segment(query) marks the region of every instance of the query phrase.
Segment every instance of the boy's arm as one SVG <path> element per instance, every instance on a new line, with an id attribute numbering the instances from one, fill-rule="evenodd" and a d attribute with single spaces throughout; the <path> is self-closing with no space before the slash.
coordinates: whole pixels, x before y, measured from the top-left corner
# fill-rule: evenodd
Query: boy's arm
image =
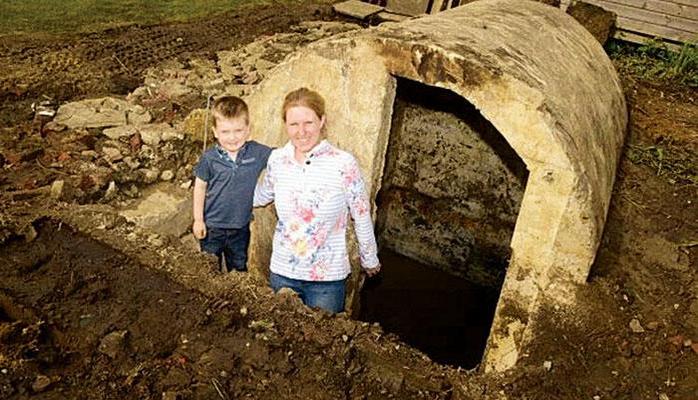
<path id="1" fill-rule="evenodd" d="M 204 220 L 204 205 L 207 186 L 207 182 L 196 176 L 194 185 L 193 202 L 193 213 L 194 221 L 192 229 L 194 236 L 198 239 L 202 239 L 206 237 L 206 226 Z"/>

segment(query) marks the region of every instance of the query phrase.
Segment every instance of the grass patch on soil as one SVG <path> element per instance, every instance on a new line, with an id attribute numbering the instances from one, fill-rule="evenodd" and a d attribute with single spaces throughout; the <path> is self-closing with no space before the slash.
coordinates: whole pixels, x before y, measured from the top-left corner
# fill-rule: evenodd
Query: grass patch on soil
<path id="1" fill-rule="evenodd" d="M 698 45 L 688 43 L 683 45 L 678 51 L 674 51 L 661 41 L 651 40 L 641 45 L 612 40 L 607 44 L 606 49 L 609 55 L 620 70 L 643 79 L 654 81 L 658 80 L 698 87 Z"/>
<path id="2" fill-rule="evenodd" d="M 671 184 L 688 185 L 698 185 L 698 168 L 695 163 L 696 155 L 683 147 L 675 145 L 671 140 L 665 140 L 655 145 L 649 146 L 644 146 L 630 145 L 627 155 L 628 159 L 635 164 L 642 164 L 654 170 L 657 176 L 665 177 Z"/>
<path id="3" fill-rule="evenodd" d="M 131 24 L 153 24 L 167 22 L 184 21 L 230 10 L 245 5 L 268 3 L 271 0 L 59 0 L 1 0 L 0 5 L 0 35 L 39 33 L 63 33 L 96 31 Z"/>

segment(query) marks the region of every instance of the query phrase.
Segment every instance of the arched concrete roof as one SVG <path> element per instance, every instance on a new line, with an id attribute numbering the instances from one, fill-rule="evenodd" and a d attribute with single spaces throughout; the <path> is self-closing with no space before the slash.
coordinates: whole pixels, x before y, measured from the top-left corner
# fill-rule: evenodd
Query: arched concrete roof
<path id="1" fill-rule="evenodd" d="M 599 43 L 574 20 L 557 9 L 533 1 L 483 0 L 430 16 L 322 41 L 297 53 L 278 66 L 250 98 L 254 137 L 277 146 L 285 142 L 279 115 L 284 94 L 303 85 L 319 91 L 327 101 L 329 139 L 358 157 L 373 195 L 377 192 L 383 168 L 395 91 L 395 76 L 454 91 L 474 105 L 499 131 L 525 163 L 530 173 L 511 245 L 512 256 L 488 346 L 486 364 L 495 370 L 512 366 L 530 334 L 529 317 L 536 313 L 543 301 L 571 302 L 574 285 L 585 282 L 601 237 L 627 121 L 625 101 L 617 74 Z M 261 212 L 251 259 L 261 261 L 268 255 L 273 222 Z"/>

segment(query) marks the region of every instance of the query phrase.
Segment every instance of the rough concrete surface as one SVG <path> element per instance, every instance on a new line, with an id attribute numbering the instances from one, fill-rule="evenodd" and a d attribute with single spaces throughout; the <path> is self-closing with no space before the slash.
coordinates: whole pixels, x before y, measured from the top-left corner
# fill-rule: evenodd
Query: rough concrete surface
<path id="1" fill-rule="evenodd" d="M 381 245 L 429 265 L 436 266 L 484 285 L 498 287 L 499 276 L 503 273 L 510 255 L 509 247 L 525 185 L 525 167 L 495 129 L 475 110 L 455 94 L 444 91 L 448 95 L 441 99 L 422 88 L 421 104 L 413 102 L 418 94 L 410 92 L 397 98 L 387 158 L 387 164 L 380 195 L 377 226 Z M 463 112 L 455 114 L 450 111 L 461 105 Z M 429 102 L 431 107 L 423 106 L 424 102 Z M 439 104 L 440 100 L 451 104 Z"/>

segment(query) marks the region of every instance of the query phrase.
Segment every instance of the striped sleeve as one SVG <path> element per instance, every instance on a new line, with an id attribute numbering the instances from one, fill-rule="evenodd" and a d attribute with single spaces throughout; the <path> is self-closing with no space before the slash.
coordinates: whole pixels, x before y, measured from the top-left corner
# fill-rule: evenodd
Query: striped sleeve
<path id="1" fill-rule="evenodd" d="M 373 223 L 371 219 L 370 206 L 363 178 L 356 159 L 351 155 L 349 160 L 342 172 L 344 180 L 345 196 L 354 223 L 354 227 L 359 246 L 359 250 L 362 267 L 366 269 L 374 268 L 379 266 L 379 261 L 377 255 L 377 246 L 373 228 Z"/>
<path id="2" fill-rule="evenodd" d="M 274 167 L 273 169 L 274 158 L 270 157 L 267 165 L 266 172 L 262 180 L 256 185 L 254 193 L 253 206 L 256 207 L 264 206 L 274 201 L 275 194 L 274 191 Z"/>

